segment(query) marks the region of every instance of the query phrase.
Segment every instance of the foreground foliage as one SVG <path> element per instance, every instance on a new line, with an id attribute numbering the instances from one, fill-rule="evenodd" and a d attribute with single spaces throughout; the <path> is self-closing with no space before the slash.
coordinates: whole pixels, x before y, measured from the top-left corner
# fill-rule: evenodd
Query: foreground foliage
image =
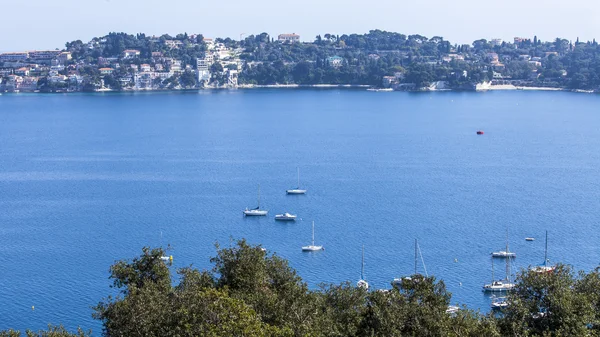
<path id="1" fill-rule="evenodd" d="M 464 307 L 455 314 L 446 313 L 452 297 L 443 282 L 431 277 L 416 275 L 404 279 L 401 285 L 389 290 L 367 291 L 349 283 L 321 285 L 318 290 L 310 290 L 285 260 L 241 239 L 235 246 L 228 248 L 217 247 L 217 254 L 211 261 L 215 267 L 208 272 L 186 267 L 177 271 L 179 283 L 174 285 L 170 267 L 160 258 L 165 254 L 162 249 L 144 248 L 142 255 L 130 261 L 119 261 L 110 268 L 113 287 L 119 290 L 118 296 L 108 298 L 96 306 L 94 317 L 102 321 L 104 336 L 286 336 L 563 336 L 600 336 L 600 270 L 575 274 L 569 266 L 559 265 L 552 273 L 539 273 L 524 270 L 519 275 L 516 288 L 508 297 L 510 304 L 502 314 L 485 316 Z M 71 335 L 61 327 L 50 327 L 48 331 L 26 332 L 26 337 L 88 337 L 83 331 Z M 12 331 L 0 332 L 0 337 L 19 337 L 21 333 Z"/>

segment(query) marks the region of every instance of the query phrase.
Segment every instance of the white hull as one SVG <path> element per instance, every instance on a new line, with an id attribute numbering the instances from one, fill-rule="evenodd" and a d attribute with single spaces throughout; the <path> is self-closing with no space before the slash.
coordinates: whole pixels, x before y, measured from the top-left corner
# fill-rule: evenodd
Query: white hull
<path id="1" fill-rule="evenodd" d="M 289 190 L 286 190 L 286 193 L 289 194 L 304 194 L 308 191 L 307 190 L 297 189 L 293 189 Z"/>
<path id="2" fill-rule="evenodd" d="M 284 214 L 279 214 L 275 216 L 275 220 L 280 221 L 295 221 L 297 217 L 298 216 L 286 213 Z"/>
<path id="3" fill-rule="evenodd" d="M 266 216 L 268 213 L 268 211 L 266 210 L 245 210 L 243 212 L 245 216 Z"/>
<path id="4" fill-rule="evenodd" d="M 497 298 L 492 301 L 491 308 L 494 310 L 499 310 L 508 307 L 509 304 L 506 298 Z"/>
<path id="5" fill-rule="evenodd" d="M 510 257 L 512 258 L 516 257 L 516 253 L 512 252 L 500 251 L 496 252 L 491 253 L 492 257 L 504 258 L 508 258 Z"/>
<path id="6" fill-rule="evenodd" d="M 453 314 L 457 313 L 460 309 L 460 307 L 456 306 L 450 305 L 446 311 L 447 314 Z"/>
<path id="7" fill-rule="evenodd" d="M 538 266 L 533 268 L 532 267 L 532 271 L 536 272 L 537 273 L 545 273 L 554 271 L 556 267 L 554 266 Z"/>
<path id="8" fill-rule="evenodd" d="M 369 288 L 369 285 L 367 281 L 360 279 L 357 283 L 357 287 L 362 288 L 366 290 L 370 289 Z"/>
<path id="9" fill-rule="evenodd" d="M 319 251 L 324 249 L 323 246 L 317 246 L 312 245 L 308 246 L 304 246 L 302 247 L 302 251 Z"/>
<path id="10" fill-rule="evenodd" d="M 510 290 L 514 288 L 515 284 L 508 282 L 507 282 L 496 281 L 491 284 L 488 284 L 484 285 L 483 290 L 485 292 L 505 292 Z"/>

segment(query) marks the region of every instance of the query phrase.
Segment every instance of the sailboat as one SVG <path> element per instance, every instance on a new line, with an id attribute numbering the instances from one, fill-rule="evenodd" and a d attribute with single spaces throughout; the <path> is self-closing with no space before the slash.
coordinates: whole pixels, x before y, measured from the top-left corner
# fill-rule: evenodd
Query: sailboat
<path id="1" fill-rule="evenodd" d="M 369 285 L 367 281 L 365 280 L 364 275 L 364 246 L 363 244 L 362 253 L 361 272 L 361 277 L 359 281 L 357 283 L 357 287 L 367 290 L 369 289 Z"/>
<path id="2" fill-rule="evenodd" d="M 550 272 L 551 272 L 555 270 L 556 266 L 550 265 L 548 265 L 549 260 L 547 256 L 548 244 L 548 231 L 546 231 L 545 249 L 544 262 L 543 264 L 533 268 L 531 269 L 535 272 L 541 273 Z"/>
<path id="3" fill-rule="evenodd" d="M 503 258 L 514 258 L 516 257 L 516 253 L 512 252 L 509 251 L 508 238 L 508 230 L 507 228 L 506 237 L 506 247 L 504 251 L 500 251 L 494 252 L 491 253 L 492 257 Z"/>
<path id="4" fill-rule="evenodd" d="M 493 264 L 494 259 L 492 257 L 492 283 L 483 285 L 483 292 L 504 292 L 513 289 L 516 285 L 510 281 L 510 273 L 511 275 L 510 266 L 510 258 L 506 258 L 506 278 L 503 280 L 495 280 L 494 277 L 494 262 Z"/>
<path id="5" fill-rule="evenodd" d="M 258 185 L 258 203 L 257 207 L 253 209 L 249 209 L 247 207 L 243 212 L 243 214 L 246 216 L 265 216 L 269 213 L 268 212 L 267 210 L 261 210 L 260 207 L 260 185 Z"/>
<path id="6" fill-rule="evenodd" d="M 170 265 L 173 263 L 173 256 L 171 255 L 167 256 L 161 256 L 160 259 L 164 262 Z M 161 229 L 160 231 L 160 247 L 162 247 L 163 238 L 163 234 Z M 170 244 L 167 248 L 167 250 L 170 249 Z"/>
<path id="7" fill-rule="evenodd" d="M 312 241 L 311 245 L 305 246 L 302 247 L 302 251 L 319 251 L 324 249 L 323 246 L 317 246 L 315 245 L 314 234 L 314 220 L 312 223 Z"/>
<path id="8" fill-rule="evenodd" d="M 419 255 L 420 255 L 423 266 L 424 272 L 426 277 L 428 277 L 426 266 L 425 266 L 421 251 L 420 250 L 417 239 L 415 239 L 414 256 L 414 274 L 412 275 L 419 275 L 417 270 L 418 264 L 418 259 Z M 399 286 L 401 285 L 403 280 L 412 280 L 412 278 L 408 276 L 406 277 L 400 278 L 396 278 L 392 281 L 392 285 L 395 286 Z"/>
<path id="9" fill-rule="evenodd" d="M 299 168 L 297 168 L 297 187 L 294 189 L 290 189 L 286 190 L 286 193 L 289 194 L 305 194 L 307 190 L 305 189 L 301 189 L 300 186 L 299 172 Z"/>

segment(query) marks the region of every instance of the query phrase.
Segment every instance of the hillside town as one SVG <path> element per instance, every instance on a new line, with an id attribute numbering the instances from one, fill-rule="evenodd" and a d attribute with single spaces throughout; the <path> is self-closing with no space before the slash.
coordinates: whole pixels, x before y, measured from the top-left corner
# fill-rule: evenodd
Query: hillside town
<path id="1" fill-rule="evenodd" d="M 276 38 L 264 33 L 257 35 L 241 36 L 239 40 L 206 38 L 199 34 L 190 35 L 186 34 L 153 36 L 113 33 L 87 42 L 75 41 L 67 43 L 65 49 L 8 52 L 0 54 L 0 92 L 55 92 L 172 90 L 266 86 L 327 85 L 359 85 L 400 90 L 481 90 L 499 86 L 517 88 L 529 87 L 597 91 L 600 87 L 600 49 L 596 41 L 574 42 L 559 38 L 549 43 L 536 39 L 516 37 L 511 41 L 481 39 L 465 45 L 452 44 L 438 36 L 429 38 L 419 35 L 406 35 L 376 30 L 365 34 L 338 35 L 330 34 L 319 35 L 310 42 L 302 41 L 299 34 L 291 33 L 279 34 Z"/>

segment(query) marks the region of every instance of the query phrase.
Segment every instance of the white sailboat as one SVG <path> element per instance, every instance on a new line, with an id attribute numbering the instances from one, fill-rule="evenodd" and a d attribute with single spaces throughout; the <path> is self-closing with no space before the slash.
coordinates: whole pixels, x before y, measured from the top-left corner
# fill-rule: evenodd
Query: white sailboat
<path id="1" fill-rule="evenodd" d="M 544 263 L 541 265 L 537 266 L 531 269 L 535 272 L 542 273 L 551 272 L 555 270 L 556 266 L 550 265 L 548 264 L 549 260 L 547 256 L 548 244 L 548 231 L 546 231 L 545 250 Z"/>
<path id="2" fill-rule="evenodd" d="M 323 246 L 319 246 L 315 245 L 314 234 L 314 220 L 312 223 L 312 241 L 311 245 L 305 246 L 302 247 L 302 251 L 319 251 L 324 249 Z"/>
<path id="3" fill-rule="evenodd" d="M 268 212 L 267 210 L 261 210 L 260 207 L 260 185 L 258 185 L 258 203 L 257 207 L 253 209 L 249 209 L 247 207 L 243 212 L 243 214 L 246 216 L 265 216 L 269 213 Z"/>
<path id="4" fill-rule="evenodd" d="M 369 285 L 367 281 L 365 280 L 364 275 L 364 245 L 363 245 L 362 249 L 362 253 L 361 272 L 361 277 L 359 281 L 357 283 L 357 287 L 367 290 L 369 289 Z"/>
<path id="5" fill-rule="evenodd" d="M 418 264 L 418 257 L 420 256 L 426 278 L 428 275 L 426 267 L 424 263 L 424 260 L 418 244 L 418 240 L 416 239 L 415 238 L 414 257 L 414 274 L 412 275 L 419 275 L 417 270 Z M 409 276 L 405 277 L 399 278 L 393 278 L 395 279 L 391 282 L 393 286 L 397 286 L 399 287 L 402 283 L 403 280 L 409 280 L 413 279 Z"/>
<path id="6" fill-rule="evenodd" d="M 301 189 L 300 186 L 299 172 L 299 168 L 297 168 L 297 187 L 294 189 L 290 189 L 286 190 L 286 193 L 289 194 L 304 194 L 308 191 L 305 189 Z"/>
<path id="7" fill-rule="evenodd" d="M 514 288 L 515 284 L 510 281 L 510 258 L 506 258 L 506 278 L 503 280 L 494 280 L 494 266 L 493 262 L 494 260 L 492 257 L 492 283 L 483 285 L 483 292 L 505 292 Z"/>
<path id="8" fill-rule="evenodd" d="M 506 247 L 504 251 L 499 251 L 493 252 L 491 253 L 492 257 L 503 258 L 514 258 L 516 257 L 516 253 L 512 252 L 509 251 L 508 236 L 508 230 L 507 228 L 506 239 Z"/>

